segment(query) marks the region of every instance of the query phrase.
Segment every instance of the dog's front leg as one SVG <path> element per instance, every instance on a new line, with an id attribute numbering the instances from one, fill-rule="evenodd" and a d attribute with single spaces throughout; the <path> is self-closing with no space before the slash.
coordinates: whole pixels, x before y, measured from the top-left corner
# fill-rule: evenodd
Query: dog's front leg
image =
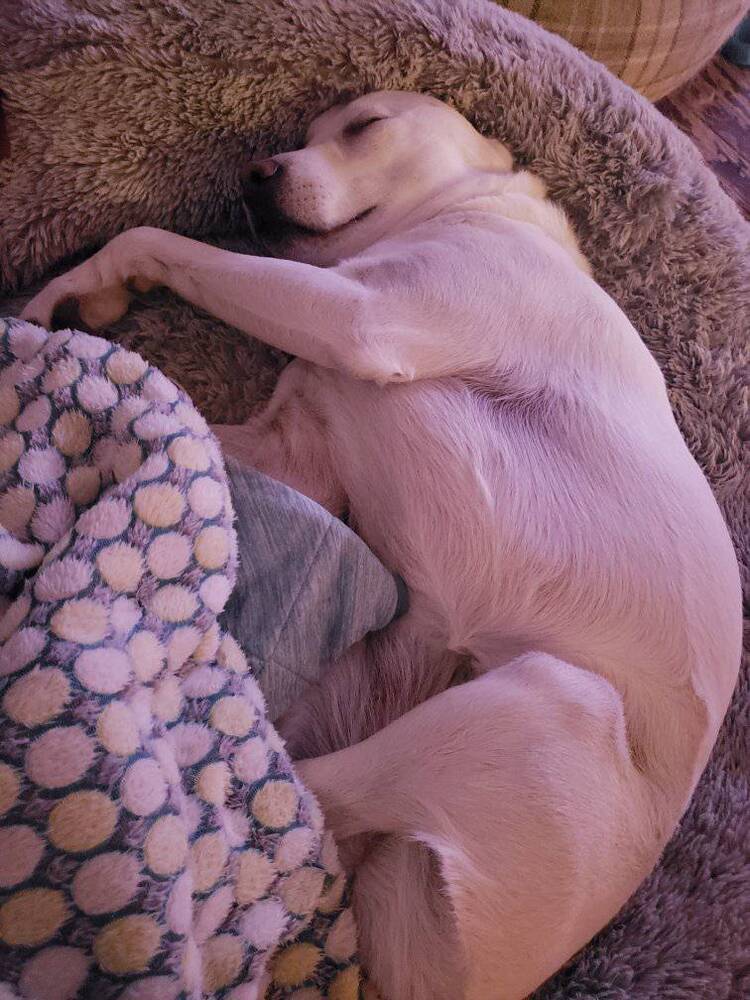
<path id="1" fill-rule="evenodd" d="M 240 254 L 223 250 L 163 230 L 141 227 L 120 234 L 86 262 L 48 284 L 27 306 L 21 317 L 49 327 L 56 309 L 64 300 L 78 300 L 82 320 L 94 328 L 111 323 L 127 310 L 130 285 L 142 290 L 158 285 L 166 286 L 196 306 L 231 325 L 286 352 L 322 366 L 341 370 L 356 376 L 384 382 L 410 377 L 369 332 L 367 319 L 373 294 L 363 283 L 335 271 L 293 261 Z"/>

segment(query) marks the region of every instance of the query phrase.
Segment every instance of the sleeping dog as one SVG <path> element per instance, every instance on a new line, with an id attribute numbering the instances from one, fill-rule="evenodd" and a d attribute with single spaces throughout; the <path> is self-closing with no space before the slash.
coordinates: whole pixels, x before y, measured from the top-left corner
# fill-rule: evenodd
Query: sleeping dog
<path id="1" fill-rule="evenodd" d="M 566 218 L 531 174 L 514 170 L 507 148 L 479 134 L 460 114 L 427 95 L 374 93 L 328 111 L 312 123 L 303 149 L 248 164 L 241 179 L 250 222 L 268 256 L 238 255 L 150 227 L 125 231 L 83 264 L 49 284 L 28 306 L 23 316 L 49 326 L 58 303 L 73 298 L 90 327 L 106 325 L 126 311 L 131 288 L 164 285 L 211 314 L 293 355 L 264 414 L 244 426 L 218 429 L 225 448 L 349 519 L 370 546 L 408 585 L 412 605 L 407 616 L 333 665 L 316 691 L 281 721 L 306 784 L 315 792 L 346 859 L 357 860 L 354 894 L 362 957 L 373 981 L 388 1000 L 509 1000 L 525 996 L 561 965 L 615 914 L 653 865 L 684 811 L 712 748 L 737 677 L 741 629 L 738 567 L 721 514 L 673 419 L 661 372 L 624 314 L 593 279 Z"/>

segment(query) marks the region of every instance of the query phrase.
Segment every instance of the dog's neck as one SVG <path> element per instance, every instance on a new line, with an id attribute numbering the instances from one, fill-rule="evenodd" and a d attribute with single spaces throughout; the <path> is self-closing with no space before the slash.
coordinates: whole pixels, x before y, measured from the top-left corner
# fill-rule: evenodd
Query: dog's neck
<path id="1" fill-rule="evenodd" d="M 416 226 L 440 215 L 470 211 L 484 212 L 536 226 L 569 254 L 577 266 L 587 274 L 591 273 L 588 262 L 580 252 L 575 234 L 563 210 L 547 199 L 545 184 L 531 173 L 522 170 L 515 172 L 499 172 L 479 171 L 473 172 L 430 194 L 410 210 L 395 218 L 373 219 L 373 225 L 383 232 L 376 232 L 374 241 L 411 230 Z"/>

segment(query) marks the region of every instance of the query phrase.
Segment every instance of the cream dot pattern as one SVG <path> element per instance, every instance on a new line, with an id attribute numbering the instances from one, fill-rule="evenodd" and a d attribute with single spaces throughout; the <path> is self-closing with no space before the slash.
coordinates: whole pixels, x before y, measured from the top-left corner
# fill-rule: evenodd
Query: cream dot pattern
<path id="1" fill-rule="evenodd" d="M 49 400 L 45 397 L 40 397 L 29 404 L 16 420 L 16 429 L 23 432 L 33 431 L 47 424 L 51 411 Z"/>
<path id="2" fill-rule="evenodd" d="M 241 648 L 216 622 L 234 584 L 236 552 L 232 508 L 221 458 L 207 424 L 180 390 L 136 354 L 82 332 L 50 334 L 16 320 L 0 321 L 0 424 L 0 597 L 12 597 L 0 619 L 0 696 L 5 739 L 0 747 L 0 959 L 17 994 L 50 998 L 117 995 L 136 1000 L 167 1000 L 196 991 L 207 997 L 255 995 L 254 975 L 271 970 L 263 1000 L 329 995 L 329 986 L 347 997 L 358 978 L 347 883 L 329 844 L 323 864 L 320 809 L 294 775 Z"/>
<path id="3" fill-rule="evenodd" d="M 140 866 L 139 859 L 131 853 L 119 852 L 105 852 L 85 861 L 77 871 L 72 883 L 72 896 L 79 909 L 86 914 L 97 914 L 113 913 L 125 907 L 136 894 L 140 877 Z"/>
<path id="4" fill-rule="evenodd" d="M 84 333 L 79 332 L 74 334 L 67 342 L 67 349 L 75 357 L 92 359 L 101 357 L 104 353 L 109 353 L 110 346 L 109 342 L 102 338 Z"/>
<path id="5" fill-rule="evenodd" d="M 79 411 L 67 411 L 60 416 L 53 427 L 52 436 L 55 446 L 66 456 L 72 456 L 84 453 L 90 445 L 92 436 L 92 429 L 90 419 Z"/>
<path id="6" fill-rule="evenodd" d="M 59 716 L 70 697 L 70 684 L 66 675 L 57 668 L 38 668 L 24 674 L 7 689 L 2 701 L 3 710 L 11 720 L 27 728 L 32 728 L 46 724 Z"/>
<path id="7" fill-rule="evenodd" d="M 74 510 L 70 500 L 60 497 L 56 497 L 47 503 L 39 503 L 36 508 L 30 524 L 31 533 L 36 540 L 47 543 L 56 544 L 67 532 L 72 527 L 75 517 Z"/>
<path id="8" fill-rule="evenodd" d="M 200 532 L 196 538 L 195 547 L 195 556 L 199 564 L 208 570 L 218 569 L 224 566 L 229 559 L 230 551 L 229 539 L 225 530 L 217 525 L 211 525 Z"/>
<path id="9" fill-rule="evenodd" d="M 28 487 L 18 486 L 6 491 L 0 498 L 0 524 L 4 525 L 6 529 L 15 534 L 23 534 L 25 527 L 31 519 L 36 503 L 34 491 Z"/>
<path id="10" fill-rule="evenodd" d="M 72 501 L 78 505 L 84 505 L 93 501 L 99 495 L 101 477 L 98 469 L 87 465 L 74 467 L 67 475 L 67 491 Z"/>
<path id="11" fill-rule="evenodd" d="M 134 672 L 139 681 L 146 683 L 154 678 L 162 669 L 165 658 L 165 653 L 162 643 L 155 634 L 146 629 L 137 633 L 129 640 L 127 648 L 134 666 Z"/>
<path id="12" fill-rule="evenodd" d="M 140 745 L 140 737 L 136 718 L 131 708 L 127 705 L 117 701 L 112 701 L 103 709 L 96 723 L 96 736 L 103 749 L 116 756 L 129 757 L 137 751 Z"/>
<path id="13" fill-rule="evenodd" d="M 19 401 L 18 396 L 13 386 L 7 385 L 0 388 L 0 425 L 5 426 L 12 422 L 19 413 Z"/>
<path id="14" fill-rule="evenodd" d="M 33 997 L 37 1000 L 75 1000 L 87 976 L 90 962 L 84 952 L 77 948 L 53 946 L 39 950 L 25 965 L 20 977 L 20 987 L 24 997 Z"/>
<path id="15" fill-rule="evenodd" d="M 26 754 L 25 767 L 26 774 L 37 785 L 42 788 L 52 789 L 63 788 L 80 780 L 92 765 L 94 756 L 93 742 L 80 726 L 58 726 L 43 733 L 32 742 Z"/>
<path id="16" fill-rule="evenodd" d="M 167 815 L 161 817 L 154 822 L 147 835 L 144 846 L 144 858 L 147 865 L 153 872 L 159 875 L 171 875 L 183 868 L 188 849 L 187 835 L 183 825 L 177 816 Z"/>
<path id="17" fill-rule="evenodd" d="M 41 836 L 29 826 L 21 825 L 11 825 L 0 828 L 0 888 L 9 888 L 27 880 L 33 873 L 44 853 L 44 842 Z"/>
<path id="18" fill-rule="evenodd" d="M 143 615 L 143 609 L 133 600 L 123 595 L 114 600 L 111 606 L 110 621 L 114 639 L 118 641 L 124 635 L 130 635 Z"/>
<path id="19" fill-rule="evenodd" d="M 134 546 L 121 542 L 117 542 L 102 549 L 96 559 L 98 569 L 105 581 L 113 590 L 129 592 L 135 591 L 141 579 L 143 571 L 143 562 L 141 552 Z"/>
<path id="20" fill-rule="evenodd" d="M 179 576 L 189 563 L 191 556 L 191 548 L 189 540 L 179 532 L 167 532 L 156 537 L 149 547 L 147 555 L 148 568 L 157 577 L 161 579 L 170 580 Z"/>

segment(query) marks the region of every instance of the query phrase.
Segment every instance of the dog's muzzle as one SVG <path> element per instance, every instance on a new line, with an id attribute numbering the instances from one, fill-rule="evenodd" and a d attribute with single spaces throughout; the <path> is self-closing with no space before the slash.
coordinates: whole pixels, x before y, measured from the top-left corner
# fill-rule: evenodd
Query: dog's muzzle
<path id="1" fill-rule="evenodd" d="M 278 208 L 278 194 L 284 170 L 283 165 L 273 157 L 250 162 L 240 173 L 240 181 L 243 203 L 253 228 L 260 234 L 267 236 L 281 234 L 288 227 L 282 211 Z"/>

